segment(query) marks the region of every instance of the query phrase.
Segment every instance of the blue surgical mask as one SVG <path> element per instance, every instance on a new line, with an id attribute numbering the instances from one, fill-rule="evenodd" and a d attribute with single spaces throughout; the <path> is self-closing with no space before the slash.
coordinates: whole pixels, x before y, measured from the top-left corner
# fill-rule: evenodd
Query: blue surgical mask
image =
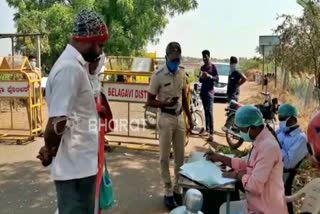
<path id="1" fill-rule="evenodd" d="M 282 132 L 286 132 L 285 133 L 290 131 L 290 129 L 298 125 L 296 124 L 292 125 L 294 126 L 289 126 L 288 128 L 287 123 L 287 121 L 291 118 L 288 118 L 288 119 L 284 121 L 280 121 L 279 127 Z"/>
<path id="2" fill-rule="evenodd" d="M 281 131 L 285 132 L 286 128 L 287 128 L 286 123 L 288 121 L 280 121 L 279 126 L 280 131 Z"/>
<path id="3" fill-rule="evenodd" d="M 180 63 L 178 62 L 167 62 L 167 66 L 169 71 L 174 74 L 178 71 Z"/>
<path id="4" fill-rule="evenodd" d="M 240 136 L 244 141 L 249 142 L 253 142 L 253 138 L 252 140 L 249 134 L 250 130 L 250 127 L 247 133 L 240 131 Z"/>

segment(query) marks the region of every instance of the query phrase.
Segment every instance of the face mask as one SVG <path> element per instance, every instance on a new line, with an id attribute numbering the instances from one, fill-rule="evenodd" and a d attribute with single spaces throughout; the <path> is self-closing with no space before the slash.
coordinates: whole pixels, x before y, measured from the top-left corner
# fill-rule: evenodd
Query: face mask
<path id="1" fill-rule="evenodd" d="M 169 71 L 174 74 L 175 73 L 178 71 L 180 63 L 176 62 L 167 62 L 167 66 Z"/>
<path id="2" fill-rule="evenodd" d="M 286 126 L 286 122 L 288 121 L 280 121 L 279 128 L 281 131 L 285 132 L 285 131 L 287 127 Z"/>
<path id="3" fill-rule="evenodd" d="M 36 62 L 32 61 L 30 63 L 33 68 L 37 67 L 36 66 Z"/>
<path id="4" fill-rule="evenodd" d="M 230 64 L 230 70 L 232 71 L 236 70 L 236 68 L 237 64 Z"/>
<path id="5" fill-rule="evenodd" d="M 286 119 L 288 120 L 282 121 L 280 122 L 279 127 L 281 131 L 285 132 L 289 132 L 291 128 L 297 127 L 298 125 L 299 124 L 295 124 L 293 125 L 288 127 L 287 125 L 287 121 L 291 118 Z"/>
<path id="6" fill-rule="evenodd" d="M 86 53 L 82 53 L 82 56 L 85 61 L 91 63 L 91 62 L 95 62 L 95 61 L 102 53 L 101 54 L 97 53 L 96 49 L 95 48 L 95 44 L 91 44 L 91 47 L 88 48 L 85 52 Z"/>
<path id="7" fill-rule="evenodd" d="M 247 133 L 240 131 L 240 136 L 244 141 L 249 142 L 253 142 L 253 141 L 250 136 L 249 134 L 250 130 L 250 127 Z"/>
<path id="8" fill-rule="evenodd" d="M 97 74 L 104 71 L 104 67 L 106 62 L 106 57 L 104 53 L 100 55 L 100 58 L 99 63 L 97 67 L 94 72 L 94 74 Z"/>

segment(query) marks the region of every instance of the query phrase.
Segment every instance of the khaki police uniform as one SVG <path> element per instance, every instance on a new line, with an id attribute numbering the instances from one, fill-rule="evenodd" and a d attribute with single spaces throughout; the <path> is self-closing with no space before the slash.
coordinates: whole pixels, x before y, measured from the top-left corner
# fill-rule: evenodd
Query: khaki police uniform
<path id="1" fill-rule="evenodd" d="M 165 196 L 171 196 L 175 192 L 181 194 L 183 190 L 178 185 L 179 171 L 184 161 L 184 146 L 186 133 L 184 121 L 182 114 L 182 90 L 186 88 L 186 78 L 184 70 L 180 69 L 174 74 L 170 73 L 167 66 L 162 66 L 151 78 L 150 87 L 149 92 L 154 95 L 157 95 L 157 100 L 164 102 L 175 97 L 179 97 L 178 103 L 173 107 L 162 109 L 160 115 L 158 122 L 159 132 L 161 174 L 165 187 Z M 169 169 L 171 146 L 171 142 L 173 147 L 175 167 L 174 169 L 175 173 L 175 178 L 174 187 L 172 188 L 171 179 Z"/>

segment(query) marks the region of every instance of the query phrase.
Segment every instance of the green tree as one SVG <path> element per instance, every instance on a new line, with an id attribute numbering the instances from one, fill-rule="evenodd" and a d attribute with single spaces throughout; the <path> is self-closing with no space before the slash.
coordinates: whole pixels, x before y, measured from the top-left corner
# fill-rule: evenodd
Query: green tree
<path id="1" fill-rule="evenodd" d="M 94 9 L 102 15 L 106 22 L 109 28 L 110 36 L 106 50 L 108 55 L 133 55 L 142 53 L 144 49 L 149 41 L 156 42 L 163 31 L 168 21 L 168 17 L 183 13 L 196 8 L 198 4 L 196 0 L 99 0 L 7 0 L 9 6 L 15 8 L 17 12 L 14 17 L 15 24 L 19 33 L 26 33 L 39 32 L 47 34 L 42 41 L 42 50 L 43 62 L 48 65 L 52 64 L 63 50 L 69 39 L 71 34 L 74 17 L 81 9 L 85 8 Z M 27 54 L 31 54 L 35 52 L 35 43 L 30 39 L 18 40 L 16 48 L 23 51 Z"/>
<path id="2" fill-rule="evenodd" d="M 240 70 L 245 73 L 250 70 L 252 69 L 256 69 L 260 70 L 262 65 L 261 59 L 254 57 L 255 58 L 245 59 L 240 59 Z"/>
<path id="3" fill-rule="evenodd" d="M 280 47 L 275 51 L 274 56 L 276 58 L 281 62 L 284 68 L 292 73 L 296 75 L 300 75 L 302 73 L 309 73 L 313 74 L 316 78 L 316 87 L 320 89 L 320 9 L 311 4 L 309 4 L 304 13 L 301 17 L 296 17 L 288 15 L 283 15 L 278 18 L 282 20 L 282 22 L 275 30 L 276 34 L 280 35 L 281 43 Z"/>

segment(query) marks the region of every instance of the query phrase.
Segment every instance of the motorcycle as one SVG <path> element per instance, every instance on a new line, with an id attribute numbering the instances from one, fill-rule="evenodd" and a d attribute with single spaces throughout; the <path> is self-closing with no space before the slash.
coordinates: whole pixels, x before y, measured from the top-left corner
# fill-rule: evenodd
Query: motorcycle
<path id="1" fill-rule="evenodd" d="M 240 136 L 240 131 L 234 122 L 235 116 L 236 111 L 243 106 L 243 105 L 233 100 L 229 103 L 229 104 L 227 108 L 225 109 L 226 113 L 227 119 L 223 128 L 221 129 L 225 132 L 226 136 L 226 139 L 228 144 L 231 149 L 236 149 L 240 147 L 243 143 L 244 141 Z M 275 129 L 276 121 L 276 113 L 277 115 L 279 105 L 278 104 L 278 99 L 276 98 L 271 99 L 271 94 L 269 93 L 261 92 L 261 93 L 265 98 L 264 102 L 261 104 L 256 104 L 255 107 L 257 107 L 261 112 L 263 116 L 264 122 L 269 125 L 274 129 Z"/>
<path id="2" fill-rule="evenodd" d="M 200 95 L 200 91 L 198 87 L 198 84 L 194 84 L 194 85 L 191 96 L 190 111 L 192 118 L 194 127 L 191 131 L 191 134 L 197 135 L 204 131 L 204 124 L 203 107 L 201 103 Z M 146 122 L 146 126 L 151 129 L 155 129 L 157 125 L 157 115 L 158 109 L 156 108 L 145 105 L 144 117 Z"/>

